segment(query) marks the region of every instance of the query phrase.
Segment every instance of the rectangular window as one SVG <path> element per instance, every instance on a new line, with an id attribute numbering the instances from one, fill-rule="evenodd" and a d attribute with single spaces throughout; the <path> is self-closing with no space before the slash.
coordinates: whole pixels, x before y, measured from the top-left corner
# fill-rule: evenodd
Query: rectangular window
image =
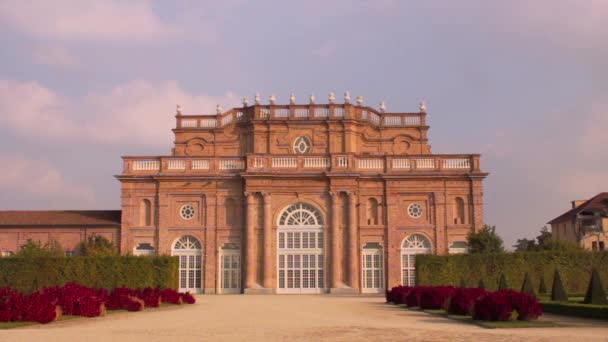
<path id="1" fill-rule="evenodd" d="M 592 244 L 592 249 L 593 251 L 597 251 L 598 249 L 598 243 L 597 241 L 593 241 Z"/>
<path id="2" fill-rule="evenodd" d="M 604 241 L 600 241 L 599 244 L 599 249 L 600 251 L 604 251 L 605 249 L 605 243 Z"/>

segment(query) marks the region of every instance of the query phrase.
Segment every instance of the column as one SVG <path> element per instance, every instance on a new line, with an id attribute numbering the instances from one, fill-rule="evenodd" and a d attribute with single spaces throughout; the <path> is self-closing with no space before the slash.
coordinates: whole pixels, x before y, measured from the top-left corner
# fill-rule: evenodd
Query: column
<path id="1" fill-rule="evenodd" d="M 264 209 L 263 246 L 264 249 L 263 254 L 264 258 L 263 271 L 263 286 L 266 288 L 272 288 L 273 284 L 272 277 L 273 272 L 272 264 L 273 266 L 272 253 L 272 231 L 271 208 L 271 193 L 263 193 L 264 203 Z"/>
<path id="2" fill-rule="evenodd" d="M 359 254 L 358 237 L 357 214 L 357 210 L 356 206 L 357 200 L 355 192 L 349 192 L 349 224 L 348 228 L 349 236 L 349 283 L 352 288 L 359 288 L 359 267 L 360 261 L 358 256 Z"/>
<path id="3" fill-rule="evenodd" d="M 332 235 L 332 249 L 331 253 L 332 259 L 332 288 L 338 288 L 342 287 L 342 261 L 341 257 L 342 253 L 341 244 L 341 238 L 339 228 L 339 214 L 340 210 L 339 203 L 339 192 L 329 192 L 332 199 L 332 225 L 331 229 Z"/>
<path id="4" fill-rule="evenodd" d="M 257 275 L 256 265 L 255 244 L 256 240 L 254 227 L 255 213 L 255 202 L 254 193 L 246 192 L 244 194 L 246 198 L 246 210 L 247 214 L 246 221 L 246 232 L 245 236 L 246 254 L 246 269 L 246 277 L 245 288 L 254 288 L 256 284 L 256 273 Z"/>

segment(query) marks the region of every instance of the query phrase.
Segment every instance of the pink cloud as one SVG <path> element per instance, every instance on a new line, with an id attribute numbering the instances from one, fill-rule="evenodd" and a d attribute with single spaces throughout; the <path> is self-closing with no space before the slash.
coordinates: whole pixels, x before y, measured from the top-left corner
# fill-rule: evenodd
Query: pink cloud
<path id="1" fill-rule="evenodd" d="M 89 0 L 85 1 L 71 0 L 37 1 L 5 0 L 0 3 L 0 19 L 13 29 L 38 38 L 58 40 L 101 40 L 124 41 L 146 41 L 155 40 L 176 33 L 175 28 L 161 20 L 159 16 L 154 12 L 150 1 L 144 0 L 119 1 L 113 0 Z"/>
<path id="2" fill-rule="evenodd" d="M 61 172 L 47 162 L 42 160 L 29 159 L 17 156 L 2 156 L 3 164 L 3 175 L 0 179 L 0 191 L 7 193 L 23 193 L 41 198 L 56 200 L 63 204 L 80 207 L 94 205 L 95 199 L 93 189 L 86 185 L 72 182 L 65 179 Z"/>
<path id="3" fill-rule="evenodd" d="M 80 98 L 71 98 L 62 96 L 37 82 L 22 82 L 11 80 L 0 80 L 0 112 L 7 113 L 0 117 L 0 123 L 10 128 L 21 135 L 39 140 L 58 141 L 79 141 L 115 144 L 127 143 L 155 145 L 171 145 L 172 137 L 170 131 L 175 125 L 175 106 L 180 103 L 184 113 L 192 114 L 215 113 L 215 104 L 220 104 L 226 109 L 239 105 L 240 97 L 230 91 L 221 96 L 212 96 L 204 94 L 191 94 L 182 89 L 176 81 L 154 82 L 138 80 L 116 86 L 106 92 L 92 93 Z"/>

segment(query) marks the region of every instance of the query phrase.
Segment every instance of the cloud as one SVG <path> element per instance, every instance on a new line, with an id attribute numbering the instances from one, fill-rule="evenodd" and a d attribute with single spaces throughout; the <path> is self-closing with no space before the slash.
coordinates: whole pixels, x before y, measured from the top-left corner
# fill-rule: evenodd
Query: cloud
<path id="1" fill-rule="evenodd" d="M 36 64 L 45 65 L 60 66 L 65 67 L 78 65 L 77 59 L 66 49 L 61 47 L 55 46 L 51 47 L 42 47 L 35 49 L 32 53 L 32 62 Z"/>
<path id="2" fill-rule="evenodd" d="M 131 0 L 127 1 L 107 0 L 89 0 L 85 1 L 73 0 L 35 1 L 5 0 L 0 2 L 0 20 L 15 30 L 37 38 L 56 40 L 74 40 L 147 41 L 156 40 L 176 33 L 176 29 L 163 21 L 154 11 L 150 2 L 146 0 Z"/>
<path id="3" fill-rule="evenodd" d="M 2 156 L 3 164 L 3 173 L 0 179 L 0 190 L 4 195 L 12 193 L 31 196 L 37 199 L 45 199 L 78 206 L 95 204 L 95 199 L 94 192 L 89 186 L 68 181 L 64 177 L 60 171 L 45 161 L 41 160 L 28 159 L 20 156 L 6 156 Z"/>
<path id="4" fill-rule="evenodd" d="M 202 94 L 198 95 L 191 94 L 181 89 L 176 81 L 156 82 L 137 80 L 116 86 L 106 92 L 92 93 L 79 98 L 71 98 L 62 96 L 37 82 L 22 82 L 11 80 L 0 80 L 0 113 L 4 113 L 0 118 L 0 123 L 22 136 L 38 140 L 55 141 L 78 141 L 113 144 L 122 144 L 127 143 L 157 146 L 170 144 L 172 140 L 171 130 L 175 125 L 174 117 L 176 104 L 181 104 L 184 114 L 214 113 L 216 104 L 221 104 L 226 109 L 239 104 L 240 97 L 230 91 L 220 97 Z"/>

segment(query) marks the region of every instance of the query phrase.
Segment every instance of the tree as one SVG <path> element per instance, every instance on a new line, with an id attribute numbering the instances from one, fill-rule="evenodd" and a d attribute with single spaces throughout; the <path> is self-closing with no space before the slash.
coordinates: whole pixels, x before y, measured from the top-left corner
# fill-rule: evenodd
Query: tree
<path id="1" fill-rule="evenodd" d="M 478 232 L 471 231 L 467 236 L 467 241 L 468 249 L 469 253 L 500 253 L 504 252 L 503 241 L 501 237 L 496 234 L 495 230 L 495 226 L 484 225 Z"/>
<path id="2" fill-rule="evenodd" d="M 117 253 L 117 249 L 111 241 L 102 236 L 97 235 L 89 236 L 86 241 L 81 243 L 79 247 L 80 254 L 84 256 L 93 256 L 116 255 Z"/>
<path id="3" fill-rule="evenodd" d="M 516 252 L 543 251 L 551 251 L 572 252 L 583 251 L 583 248 L 576 243 L 571 241 L 553 239 L 552 234 L 545 225 L 540 231 L 538 236 L 534 239 L 518 239 L 514 247 Z"/>
<path id="4" fill-rule="evenodd" d="M 536 243 L 534 239 L 528 239 L 524 238 L 522 239 L 518 239 L 516 243 L 516 244 L 512 246 L 514 247 L 516 252 L 532 251 L 537 249 L 537 247 Z"/>
<path id="5" fill-rule="evenodd" d="M 536 238 L 537 244 L 542 250 L 542 247 L 546 245 L 552 238 L 552 234 L 546 226 L 543 226 L 540 231 L 540 233 Z"/>
<path id="6" fill-rule="evenodd" d="M 20 251 L 16 253 L 16 256 L 25 257 L 64 257 L 65 253 L 58 241 L 52 240 L 43 245 L 40 241 L 35 241 L 31 239 L 28 239 L 25 245 L 21 246 Z"/>
<path id="7" fill-rule="evenodd" d="M 528 294 L 533 296 L 536 297 L 536 295 L 530 274 L 526 271 L 525 275 L 520 292 Z"/>
<path id="8" fill-rule="evenodd" d="M 498 284 L 498 290 L 509 289 L 510 289 L 510 287 L 507 281 L 506 277 L 504 273 L 503 272 L 500 276 L 500 278 Z"/>

